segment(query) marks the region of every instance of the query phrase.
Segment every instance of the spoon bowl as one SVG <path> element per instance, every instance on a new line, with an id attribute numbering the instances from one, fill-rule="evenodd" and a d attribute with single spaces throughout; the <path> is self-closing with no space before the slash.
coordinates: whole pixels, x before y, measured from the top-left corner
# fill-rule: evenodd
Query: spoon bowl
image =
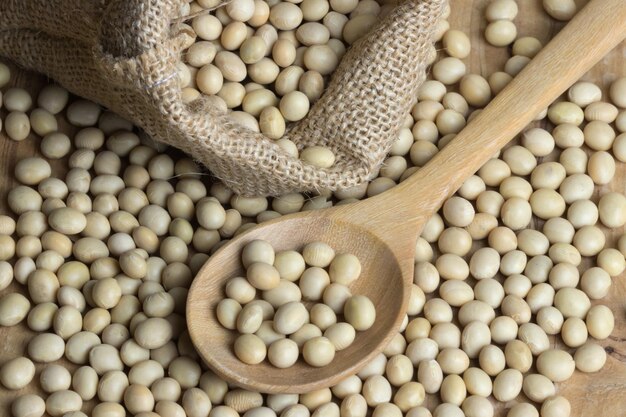
<path id="1" fill-rule="evenodd" d="M 194 308 L 188 310 L 189 331 L 199 353 L 213 370 L 220 375 L 244 388 L 274 393 L 302 393 L 329 386 L 356 372 L 381 351 L 398 330 L 404 318 L 411 288 L 402 277 L 402 266 L 392 250 L 377 236 L 359 225 L 336 221 L 331 217 L 315 217 L 295 215 L 265 223 L 245 233 L 230 244 L 224 246 L 204 265 L 193 283 L 187 303 Z M 277 368 L 265 361 L 257 365 L 247 365 L 234 356 L 233 345 L 238 333 L 221 326 L 216 317 L 216 305 L 225 296 L 224 289 L 227 280 L 233 277 L 245 275 L 241 259 L 241 252 L 246 243 L 256 239 L 262 239 L 270 242 L 276 251 L 289 250 L 301 250 L 308 242 L 323 241 L 335 249 L 336 253 L 356 253 L 362 265 L 362 276 L 350 285 L 351 292 L 368 296 L 376 306 L 377 318 L 371 329 L 357 333 L 354 343 L 347 348 L 337 352 L 331 365 L 320 368 L 311 367 L 300 358 L 293 367 L 282 369 Z M 412 270 L 413 262 L 404 259 L 404 270 Z"/>
<path id="2" fill-rule="evenodd" d="M 249 389 L 269 393 L 301 393 L 333 385 L 348 375 L 356 373 L 396 335 L 405 316 L 413 279 L 413 266 L 417 238 L 428 219 L 465 181 L 588 70 L 626 37 L 626 2 L 622 0 L 592 0 L 575 17 L 480 113 L 476 114 L 464 129 L 415 174 L 383 194 L 355 203 L 318 211 L 299 213 L 270 221 L 236 237 L 214 254 L 200 270 L 191 287 L 187 302 L 187 321 L 191 338 L 200 355 L 217 374 L 231 382 Z M 222 328 L 215 316 L 216 305 L 224 296 L 224 286 L 227 280 L 243 273 L 240 257 L 243 246 L 255 238 L 270 241 L 276 250 L 301 249 L 307 242 L 324 241 L 338 252 L 354 253 L 362 263 L 362 275 L 351 288 L 353 294 L 365 294 L 375 303 L 377 315 L 374 326 L 365 332 L 359 332 L 353 345 L 337 354 L 332 363 L 323 368 L 314 368 L 301 361 L 291 368 L 279 369 L 266 362 L 252 366 L 243 364 L 233 355 L 233 343 L 237 332 Z"/>

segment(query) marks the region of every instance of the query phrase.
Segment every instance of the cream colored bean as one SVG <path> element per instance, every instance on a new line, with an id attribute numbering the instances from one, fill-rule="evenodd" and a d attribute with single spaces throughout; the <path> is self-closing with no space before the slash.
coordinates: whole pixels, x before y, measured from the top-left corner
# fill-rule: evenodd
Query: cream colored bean
<path id="1" fill-rule="evenodd" d="M 592 121 L 587 124 L 583 130 L 586 144 L 594 150 L 601 151 L 605 151 L 611 148 L 616 136 L 611 126 L 607 123 L 599 121 Z"/>
<path id="2" fill-rule="evenodd" d="M 18 390 L 28 385 L 34 377 L 35 373 L 35 367 L 33 363 L 30 359 L 23 357 L 17 357 L 19 358 L 12 359 L 3 364 L 0 370 L 0 383 L 6 388 L 12 390 Z"/>
<path id="3" fill-rule="evenodd" d="M 211 64 L 207 64 L 200 68 L 196 75 L 196 82 L 199 90 L 203 93 L 209 95 L 217 94 L 221 89 L 224 83 L 224 76 L 220 69 L 216 66 Z M 233 75 L 229 73 L 229 78 L 238 79 L 237 74 Z"/>
<path id="4" fill-rule="evenodd" d="M 374 407 L 380 404 L 385 403 L 391 400 L 392 393 L 392 389 L 388 381 L 383 376 L 377 375 L 373 375 L 366 379 L 363 385 L 362 394 L 370 407 Z"/>
<path id="5" fill-rule="evenodd" d="M 45 179 L 50 177 L 51 173 L 51 168 L 48 162 L 42 158 L 34 157 L 30 157 L 21 160 L 16 164 L 14 173 L 16 178 L 22 183 L 28 185 L 34 185 L 38 184 Z"/>
<path id="6" fill-rule="evenodd" d="M 26 297 L 18 293 L 8 293 L 0 298 L 0 325 L 5 326 L 13 326 L 25 319 L 29 312 L 30 308 L 30 303 Z"/>
<path id="7" fill-rule="evenodd" d="M 620 227 L 626 224 L 626 215 L 623 210 L 626 210 L 626 198 L 622 193 L 610 192 L 602 196 L 598 204 L 598 210 L 600 219 L 603 224 L 608 227 Z"/>
<path id="8" fill-rule="evenodd" d="M 465 64 L 457 58 L 451 57 L 446 57 L 434 64 L 433 69 L 432 67 L 433 76 L 436 80 L 448 85 L 457 83 L 465 75 L 466 69 Z"/>
<path id="9" fill-rule="evenodd" d="M 124 365 L 119 355 L 119 351 L 114 346 L 107 344 L 102 344 L 93 347 L 89 352 L 89 362 L 92 368 L 100 375 L 102 375 L 110 371 L 121 371 L 124 369 Z"/>
<path id="10" fill-rule="evenodd" d="M 575 363 L 570 354 L 562 350 L 554 349 L 550 349 L 545 351 L 538 356 L 536 362 L 537 369 L 539 373 L 547 377 L 554 382 L 560 382 L 568 379 L 572 374 L 575 368 Z"/>
<path id="11" fill-rule="evenodd" d="M 601 340 L 607 338 L 612 333 L 614 326 L 614 317 L 612 312 L 608 307 L 601 305 L 596 305 L 590 308 L 586 316 L 586 324 L 590 335 L 596 339 Z"/>
<path id="12" fill-rule="evenodd" d="M 156 403 L 155 410 L 157 414 L 162 416 L 165 415 L 173 417 L 185 417 L 185 412 L 182 406 L 172 401 L 160 401 Z"/>
<path id="13" fill-rule="evenodd" d="M 518 12 L 518 7 L 515 1 L 509 0 L 495 0 L 490 2 L 485 11 L 485 16 L 488 21 L 505 20 L 513 20 L 517 16 Z"/>
<path id="14" fill-rule="evenodd" d="M 277 270 L 272 265 L 264 263 L 256 262 L 249 266 L 246 273 L 248 282 L 255 288 L 261 290 L 270 290 L 277 287 L 280 283 L 280 276 Z"/>
<path id="15" fill-rule="evenodd" d="M 601 102 L 596 102 L 591 104 L 585 108 L 585 116 L 586 120 L 591 121 L 598 121 L 608 123 L 614 122 L 618 118 L 619 112 L 618 108 L 613 105 L 609 103 Z"/>
<path id="16" fill-rule="evenodd" d="M 245 304 L 251 301 L 255 298 L 256 293 L 256 289 L 244 278 L 240 277 L 236 277 L 229 280 L 226 285 L 225 290 L 226 296 L 236 301 L 241 304 Z"/>
<path id="17" fill-rule="evenodd" d="M 440 323 L 436 323 L 431 329 L 429 336 L 432 340 L 434 340 L 440 349 L 451 348 L 457 348 L 461 347 L 461 331 L 455 324 L 448 322 L 442 322 Z"/>
<path id="18" fill-rule="evenodd" d="M 506 364 L 505 359 L 505 355 L 501 349 L 494 345 L 489 345 L 482 348 L 479 355 L 479 363 L 482 370 L 491 376 L 495 376 L 501 372 L 504 368 Z"/>
<path id="19" fill-rule="evenodd" d="M 356 334 L 354 327 L 347 323 L 341 322 L 330 325 L 324 332 L 323 335 L 331 341 L 335 347 L 336 350 L 339 351 L 344 349 L 350 346 L 354 341 Z"/>
<path id="20" fill-rule="evenodd" d="M 354 255 L 350 254 L 339 254 L 331 261 L 329 268 L 329 275 L 331 282 L 333 282 L 345 285 L 349 285 L 359 277 L 362 268 L 358 258 Z"/>
<path id="21" fill-rule="evenodd" d="M 285 304 L 279 307 L 274 317 L 274 329 L 280 333 L 287 335 L 294 333 L 298 330 L 308 321 L 309 315 L 305 307 L 302 303 L 294 301 Z"/>
<path id="22" fill-rule="evenodd" d="M 583 108 L 590 104 L 594 102 L 600 101 L 602 97 L 602 92 L 600 88 L 594 84 L 589 82 L 578 82 L 571 87 L 568 91 L 568 97 L 570 101 L 579 106 Z"/>
<path id="23" fill-rule="evenodd" d="M 564 320 L 563 315 L 556 307 L 548 306 L 540 309 L 537 313 L 537 323 L 546 333 L 551 335 L 558 334 L 561 330 Z"/>
<path id="24" fill-rule="evenodd" d="M 354 395 L 360 393 L 362 388 L 362 380 L 356 375 L 345 378 L 335 385 L 331 387 L 332 392 L 334 396 L 340 399 L 343 399 L 351 395 Z M 268 405 L 270 402 L 268 400 Z"/>
<path id="25" fill-rule="evenodd" d="M 322 301 L 332 309 L 336 314 L 340 314 L 344 309 L 346 302 L 352 295 L 349 288 L 344 285 L 338 284 L 336 283 L 332 283 L 324 289 L 324 293 L 322 295 Z"/>
<path id="26" fill-rule="evenodd" d="M 521 372 L 515 369 L 507 369 L 502 372 L 495 378 L 493 386 L 493 394 L 496 399 L 503 402 L 512 400 L 519 394 L 522 389 L 523 380 L 523 376 Z"/>
<path id="27" fill-rule="evenodd" d="M 293 282 L 300 278 L 305 268 L 305 262 L 303 257 L 297 251 L 285 251 L 277 253 L 273 262 L 275 267 L 278 271 L 281 278 Z"/>
<path id="28" fill-rule="evenodd" d="M 556 145 L 562 148 L 579 147 L 584 143 L 584 134 L 582 130 L 578 127 L 574 125 L 570 124 L 563 124 L 556 126 L 552 132 Z"/>
<path id="29" fill-rule="evenodd" d="M 406 412 L 419 406 L 422 404 L 425 398 L 425 392 L 423 386 L 417 382 L 408 382 L 400 387 L 396 392 L 393 399 L 393 403 L 400 408 L 401 412 Z"/>
<path id="30" fill-rule="evenodd" d="M 280 30 L 293 30 L 299 26 L 303 18 L 303 14 L 300 8 L 291 3 L 285 2 L 280 2 L 271 8 L 269 19 L 273 26 Z"/>
<path id="31" fill-rule="evenodd" d="M 538 355 L 549 348 L 549 340 L 547 336 L 545 331 L 538 325 L 533 323 L 526 323 L 520 326 L 518 334 L 519 339 L 524 342 L 528 345 L 533 355 Z"/>
<path id="32" fill-rule="evenodd" d="M 234 347 L 235 353 L 242 362 L 252 365 L 262 362 L 265 358 L 267 353 L 267 349 L 263 341 L 258 336 L 250 334 L 246 334 L 239 336 L 235 342 Z"/>
<path id="33" fill-rule="evenodd" d="M 604 298 L 608 292 L 612 283 L 610 275 L 604 270 L 595 266 L 585 271 L 581 277 L 580 284 L 581 289 L 586 293 L 589 298 L 594 299 Z"/>
<path id="34" fill-rule="evenodd" d="M 555 289 L 549 285 L 545 283 L 539 283 L 532 287 L 528 292 L 526 296 L 526 301 L 530 308 L 532 313 L 536 313 L 539 309 L 543 307 L 552 305 L 555 293 Z M 568 264 L 560 264 L 556 266 L 566 265 Z"/>
<path id="35" fill-rule="evenodd" d="M 278 107 L 284 118 L 290 122 L 294 122 L 303 119 L 309 111 L 309 105 L 310 107 L 309 99 L 305 94 L 299 91 L 293 91 L 286 93 L 280 101 Z M 311 147 L 314 149 L 319 149 L 316 147 Z"/>
<path id="36" fill-rule="evenodd" d="M 623 255 L 619 250 L 612 248 L 603 249 L 598 255 L 597 260 L 597 265 L 609 273 L 609 275 L 614 277 L 620 275 L 626 268 L 626 261 L 623 256 Z"/>
<path id="37" fill-rule="evenodd" d="M 150 387 L 150 389 L 155 401 L 167 400 L 170 401 L 179 401 L 181 394 L 181 388 L 178 382 L 174 379 L 169 377 L 166 377 L 155 380 Z"/>
<path id="38" fill-rule="evenodd" d="M 273 365 L 279 368 L 286 368 L 292 366 L 297 361 L 299 354 L 298 344 L 290 339 L 281 339 L 275 341 L 270 345 L 267 353 L 268 359 Z"/>
<path id="39" fill-rule="evenodd" d="M 437 356 L 437 361 L 445 374 L 450 374 L 461 375 L 469 366 L 469 359 L 467 355 L 463 350 L 456 348 L 444 348 Z M 442 390 L 443 392 L 443 385 Z"/>
<path id="40" fill-rule="evenodd" d="M 164 377 L 164 371 L 162 365 L 158 362 L 154 360 L 146 360 L 133 365 L 128 373 L 128 382 L 131 384 L 137 384 L 146 386 L 150 386 L 159 379 Z"/>
<path id="41" fill-rule="evenodd" d="M 513 256 L 514 264 L 517 264 L 522 261 L 518 260 L 521 255 L 523 258 L 523 263 L 525 267 L 526 258 L 522 251 L 515 251 L 517 244 L 517 237 L 513 231 L 506 227 L 496 227 L 489 233 L 488 238 L 489 246 L 496 250 L 500 254 L 506 254 L 511 253 L 516 255 L 508 255 L 509 256 Z M 502 259 L 501 266 L 505 268 L 508 262 L 506 263 L 507 255 L 505 255 Z"/>
<path id="42" fill-rule="evenodd" d="M 470 40 L 466 34 L 460 31 L 456 30 L 448 30 L 443 37 L 443 44 L 446 51 L 450 56 L 457 58 L 462 59 L 466 58 L 469 54 L 471 50 Z"/>
<path id="43" fill-rule="evenodd" d="M 495 317 L 495 312 L 491 306 L 484 302 L 479 300 L 471 300 L 464 304 L 459 310 L 459 322 L 463 327 L 472 321 L 479 321 L 486 324 L 490 323 Z M 503 296 L 503 292 L 500 286 L 499 290 L 502 291 L 502 298 Z M 493 290 L 498 291 L 498 288 Z"/>
<path id="44" fill-rule="evenodd" d="M 515 295 L 507 295 L 503 300 L 501 307 L 503 314 L 510 317 L 514 319 L 516 323 L 520 324 L 529 322 L 531 314 L 530 308 L 526 302 L 521 298 Z"/>
<path id="45" fill-rule="evenodd" d="M 457 375 L 453 374 L 445 377 L 442 384 L 440 393 L 443 402 L 453 404 L 459 406 L 461 405 L 466 396 L 466 388 L 462 378 Z"/>
<path id="46" fill-rule="evenodd" d="M 580 228 L 584 226 L 593 226 L 597 222 L 599 215 L 598 208 L 592 201 L 586 200 L 577 200 L 571 204 L 567 212 L 567 217 L 571 224 L 576 228 Z"/>
<path id="47" fill-rule="evenodd" d="M 83 402 L 80 396 L 76 392 L 68 390 L 64 390 L 62 391 L 58 391 L 50 395 L 46 400 L 46 411 L 53 417 L 59 417 L 67 413 L 74 411 L 78 411 L 81 409 Z"/>
<path id="48" fill-rule="evenodd" d="M 595 183 L 601 185 L 609 183 L 615 175 L 615 162 L 612 156 L 608 152 L 600 151 L 591 155 L 588 162 L 588 166 L 587 170 L 589 175 Z"/>
<path id="49" fill-rule="evenodd" d="M 330 278 L 325 270 L 318 267 L 312 267 L 305 270 L 298 284 L 304 298 L 314 301 L 321 299 L 325 288 L 330 284 Z"/>
<path id="50" fill-rule="evenodd" d="M 542 404 L 540 412 L 542 417 L 565 417 L 570 416 L 571 411 L 571 407 L 569 401 L 565 398 L 561 396 L 554 396 L 549 398 Z"/>
<path id="51" fill-rule="evenodd" d="M 580 107 L 573 103 L 567 101 L 563 101 L 551 105 L 548 110 L 548 117 L 553 124 L 557 125 L 567 123 L 573 124 L 577 126 L 581 124 L 584 119 L 584 112 Z"/>
<path id="52" fill-rule="evenodd" d="M 474 298 L 474 293 L 471 287 L 463 281 L 457 280 L 449 280 L 442 284 L 439 289 L 439 294 L 443 300 L 452 306 L 459 307 L 468 302 Z"/>
<path id="53" fill-rule="evenodd" d="M 488 24 L 485 33 L 485 38 L 491 45 L 501 47 L 511 44 L 517 36 L 517 29 L 513 22 L 506 20 L 497 20 Z"/>
<path id="54" fill-rule="evenodd" d="M 561 336 L 564 343 L 568 346 L 573 348 L 578 347 L 582 345 L 587 341 L 588 335 L 588 331 L 584 321 L 578 318 L 574 317 L 570 317 L 564 321 L 561 331 Z"/>
<path id="55" fill-rule="evenodd" d="M 14 400 L 11 405 L 11 412 L 14 417 L 41 417 L 45 412 L 46 405 L 42 398 L 35 394 L 23 394 Z"/>
<path id="56" fill-rule="evenodd" d="M 138 325 L 135 330 L 133 336 L 136 342 L 142 347 L 149 349 L 156 349 L 164 345 L 171 340 L 173 333 L 172 325 L 165 319 L 156 317 L 154 318 L 149 318 Z"/>
<path id="57" fill-rule="evenodd" d="M 582 319 L 585 317 L 590 308 L 590 301 L 586 294 L 582 291 L 575 288 L 562 288 L 557 291 L 554 301 L 554 305 L 566 318 L 571 317 L 576 317 Z"/>
<path id="58" fill-rule="evenodd" d="M 260 263 L 273 264 L 275 260 L 275 253 L 273 247 L 268 242 L 261 240 L 254 240 L 245 246 L 242 252 L 242 264 L 247 268 L 254 263 Z"/>
<path id="59" fill-rule="evenodd" d="M 463 330 L 461 337 L 461 344 L 462 348 L 470 358 L 476 358 L 483 347 L 489 345 L 491 341 L 491 333 L 487 324 L 477 321 L 473 321 L 466 325 Z"/>
<path id="60" fill-rule="evenodd" d="M 26 112 L 31 108 L 32 104 L 32 98 L 29 93 L 25 89 L 17 87 L 13 87 L 6 90 L 4 97 L 4 103 L 7 110 L 12 111 L 19 111 Z"/>
<path id="61" fill-rule="evenodd" d="M 199 364 L 195 360 L 185 356 L 181 356 L 172 360 L 168 367 L 168 372 L 169 376 L 175 379 L 183 389 L 189 389 L 198 385 L 201 374 L 201 369 Z"/>
<path id="62" fill-rule="evenodd" d="M 53 321 L 53 328 L 56 334 L 57 334 L 66 340 L 78 332 L 82 329 L 82 316 L 79 310 L 71 306 L 61 306 L 56 312 Z"/>
<path id="63" fill-rule="evenodd" d="M 599 345 L 593 342 L 588 342 L 577 349 L 574 355 L 574 359 L 576 367 L 579 370 L 586 373 L 591 373 L 600 371 L 603 367 L 606 361 L 607 357 L 606 351 Z"/>
<path id="64" fill-rule="evenodd" d="M 390 357 L 387 363 L 385 373 L 388 380 L 393 386 L 398 387 L 410 382 L 414 372 L 411 360 L 405 355 L 399 353 Z"/>
<path id="65" fill-rule="evenodd" d="M 295 342 L 301 348 L 307 341 L 313 338 L 322 336 L 322 331 L 314 325 L 309 323 L 306 323 L 297 331 L 288 337 Z M 273 336 L 268 338 L 270 342 L 282 337 Z M 278 332 L 277 335 L 282 336 Z"/>
<path id="66" fill-rule="evenodd" d="M 417 374 L 417 381 L 422 384 L 426 393 L 432 394 L 438 392 L 443 381 L 443 375 L 440 365 L 434 360 L 427 360 L 419 363 Z"/>
<path id="67" fill-rule="evenodd" d="M 489 400 L 483 397 L 475 395 L 472 395 L 465 399 L 462 405 L 462 409 L 466 417 L 477 417 L 481 416 L 488 417 L 493 417 L 493 407 L 489 401 Z"/>
<path id="68" fill-rule="evenodd" d="M 189 417 L 207 417 L 212 408 L 212 405 L 209 396 L 202 390 L 198 388 L 192 388 L 185 391 L 182 400 L 182 404 L 186 414 Z"/>
<path id="69" fill-rule="evenodd" d="M 71 384 L 71 376 L 69 372 L 65 367 L 54 364 L 45 366 L 40 375 L 40 383 L 42 388 L 45 392 L 50 393 L 69 389 Z"/>
<path id="70" fill-rule="evenodd" d="M 344 315 L 347 321 L 357 330 L 361 331 L 369 329 L 373 324 L 376 318 L 376 311 L 374 305 L 366 296 L 360 295 L 355 295 L 346 300 L 344 308 Z"/>
<path id="71" fill-rule="evenodd" d="M 237 329 L 240 333 L 244 334 L 248 334 L 255 333 L 259 328 L 263 320 L 263 312 L 262 308 L 258 305 L 251 304 L 244 306 L 240 313 L 238 314 L 237 319 Z"/>
<path id="72" fill-rule="evenodd" d="M 576 14 L 577 10 L 577 6 L 573 0 L 543 0 L 543 5 L 544 9 L 549 15 L 555 19 L 565 21 L 569 20 Z"/>
<path id="73" fill-rule="evenodd" d="M 327 337 L 316 337 L 305 342 L 302 351 L 304 360 L 311 366 L 320 367 L 328 365 L 333 359 L 335 355 L 335 346 Z"/>
<path id="74" fill-rule="evenodd" d="M 21 141 L 25 139 L 29 136 L 31 128 L 30 123 L 28 116 L 24 113 L 19 111 L 12 111 L 5 117 L 4 122 L 4 128 L 6 133 L 9 138 L 15 141 Z"/>
<path id="75" fill-rule="evenodd" d="M 310 317 L 311 323 L 317 326 L 320 330 L 324 331 L 331 326 L 337 323 L 337 316 L 333 310 L 328 306 L 324 304 L 315 304 L 310 310 Z"/>
<path id="76" fill-rule="evenodd" d="M 454 280 L 463 280 L 467 278 L 469 274 L 469 267 L 463 258 L 455 254 L 444 254 L 437 259 L 436 263 L 437 271 L 442 278 Z"/>
<path id="77" fill-rule="evenodd" d="M 585 172 L 588 159 L 587 155 L 582 149 L 576 148 L 568 148 L 563 151 L 559 157 L 559 161 L 563 166 L 568 174 L 581 174 Z"/>
<path id="78" fill-rule="evenodd" d="M 284 118 L 277 107 L 269 106 L 262 110 L 260 114 L 259 126 L 262 133 L 272 139 L 280 139 L 284 135 L 286 127 Z"/>

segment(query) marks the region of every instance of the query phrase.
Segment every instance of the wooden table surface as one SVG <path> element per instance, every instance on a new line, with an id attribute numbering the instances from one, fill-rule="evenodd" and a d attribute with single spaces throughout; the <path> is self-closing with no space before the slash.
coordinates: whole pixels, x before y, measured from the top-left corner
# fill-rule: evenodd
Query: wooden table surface
<path id="1" fill-rule="evenodd" d="M 584 374 L 577 371 L 571 379 L 558 385 L 558 393 L 567 397 L 572 405 L 572 416 L 585 416 L 620 417 L 626 414 L 626 274 L 615 278 L 609 296 L 601 302 L 611 308 L 616 319 L 616 327 L 611 337 L 602 342 L 608 354 L 608 359 L 603 371 L 593 374 Z M 452 12 L 450 19 L 451 28 L 462 30 L 470 35 L 472 40 L 472 54 L 465 61 L 470 72 L 488 75 L 496 71 L 501 71 L 510 54 L 509 48 L 496 48 L 486 44 L 482 36 L 486 22 L 482 16 L 484 8 L 490 0 L 451 0 Z M 19 144 L 10 140 L 1 132 L 0 140 L 0 213 L 8 213 L 5 194 L 17 183 L 11 178 L 15 161 L 38 152 L 38 139 L 32 136 Z M 516 20 L 519 36 L 535 36 L 545 44 L 563 26 L 548 17 L 542 9 L 540 0 L 518 0 L 520 12 Z M 601 84 L 605 92 L 611 81 L 626 74 L 626 43 L 623 43 L 583 78 Z M 0 364 L 10 359 L 24 354 L 26 343 L 33 334 L 23 325 L 0 329 Z M 615 179 L 609 185 L 598 188 L 594 198 L 610 190 L 626 193 L 626 165 L 618 162 Z M 27 88 L 34 93 L 45 81 L 42 76 L 16 71 L 13 84 Z M 0 416 L 10 416 L 9 403 L 19 395 L 35 387 L 16 392 L 10 392 L 0 388 Z M 624 229 L 606 230 L 609 243 L 613 245 Z M 21 286 L 15 284 L 0 293 L 16 291 L 25 292 Z M 61 162 L 54 165 L 54 174 L 62 176 L 63 170 Z M 586 2 L 577 0 L 581 7 Z M 501 409 L 499 415 L 505 414 Z"/>

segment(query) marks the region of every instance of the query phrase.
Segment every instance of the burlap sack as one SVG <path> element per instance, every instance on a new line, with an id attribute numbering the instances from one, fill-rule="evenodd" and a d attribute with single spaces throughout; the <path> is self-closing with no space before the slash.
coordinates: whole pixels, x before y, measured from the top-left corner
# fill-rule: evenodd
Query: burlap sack
<path id="1" fill-rule="evenodd" d="M 333 76 L 325 93 L 313 106 L 307 118 L 294 125 L 285 135 L 301 149 L 316 144 L 330 147 L 336 153 L 336 163 L 330 169 L 319 169 L 289 156 L 272 140 L 234 124 L 207 99 L 199 99 L 188 106 L 182 102 L 176 66 L 193 33 L 188 26 L 180 23 L 180 9 L 187 0 L 0 0 L 0 54 L 13 60 L 24 67 L 44 73 L 74 93 L 99 103 L 132 121 L 155 139 L 177 147 L 188 153 L 234 190 L 245 195 L 277 195 L 294 191 L 333 190 L 355 186 L 368 179 L 384 159 L 415 99 L 417 90 L 425 76 L 427 57 L 433 53 L 432 37 L 446 0 L 407 0 L 388 15 L 366 36 L 349 49 Z"/>

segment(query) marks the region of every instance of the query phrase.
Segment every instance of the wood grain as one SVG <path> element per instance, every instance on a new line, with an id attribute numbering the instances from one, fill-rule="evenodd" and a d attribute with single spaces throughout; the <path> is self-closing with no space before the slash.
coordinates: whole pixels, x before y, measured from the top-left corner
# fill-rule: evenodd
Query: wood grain
<path id="1" fill-rule="evenodd" d="M 573 378 L 559 385 L 559 393 L 566 396 L 572 403 L 572 416 L 600 415 L 610 417 L 623 416 L 626 406 L 626 287 L 623 276 L 614 278 L 614 284 L 608 297 L 600 302 L 611 308 L 616 318 L 616 327 L 612 336 L 603 343 L 610 356 L 602 372 L 594 374 L 575 373 Z M 469 71 L 486 75 L 502 69 L 510 54 L 509 48 L 496 48 L 485 44 L 482 35 L 486 24 L 482 15 L 485 6 L 490 0 L 451 0 L 452 12 L 450 19 L 451 27 L 460 29 L 471 35 L 473 51 L 466 61 Z M 534 36 L 545 43 L 556 34 L 563 24 L 550 19 L 541 8 L 539 0 L 518 1 L 520 11 L 516 22 L 520 36 Z M 16 183 L 11 179 L 15 160 L 37 153 L 37 139 L 32 138 L 20 143 L 12 142 L 0 133 L 0 182 L 0 192 L 4 196 Z M 597 82 L 606 88 L 612 80 L 626 75 L 626 65 L 624 61 L 626 48 L 623 44 L 582 78 Z M 3 341 L 0 350 L 0 364 L 23 353 L 30 334 L 24 325 L 0 329 L 0 337 Z M 613 183 L 597 188 L 595 198 L 610 190 L 626 192 L 626 167 L 618 162 L 618 169 Z M 14 83 L 36 91 L 43 79 L 32 74 L 20 73 Z M 9 392 L 0 388 L 0 415 L 9 416 L 9 405 L 12 399 L 26 391 Z M 624 233 L 623 228 L 605 231 L 611 244 Z M 0 212 L 7 212 L 5 197 L 0 200 Z M 24 291 L 16 285 L 1 292 Z M 56 175 L 61 174 L 62 168 L 58 163 L 54 168 Z M 499 415 L 505 415 L 501 406 Z M 577 1 L 580 7 L 585 2 Z"/>

